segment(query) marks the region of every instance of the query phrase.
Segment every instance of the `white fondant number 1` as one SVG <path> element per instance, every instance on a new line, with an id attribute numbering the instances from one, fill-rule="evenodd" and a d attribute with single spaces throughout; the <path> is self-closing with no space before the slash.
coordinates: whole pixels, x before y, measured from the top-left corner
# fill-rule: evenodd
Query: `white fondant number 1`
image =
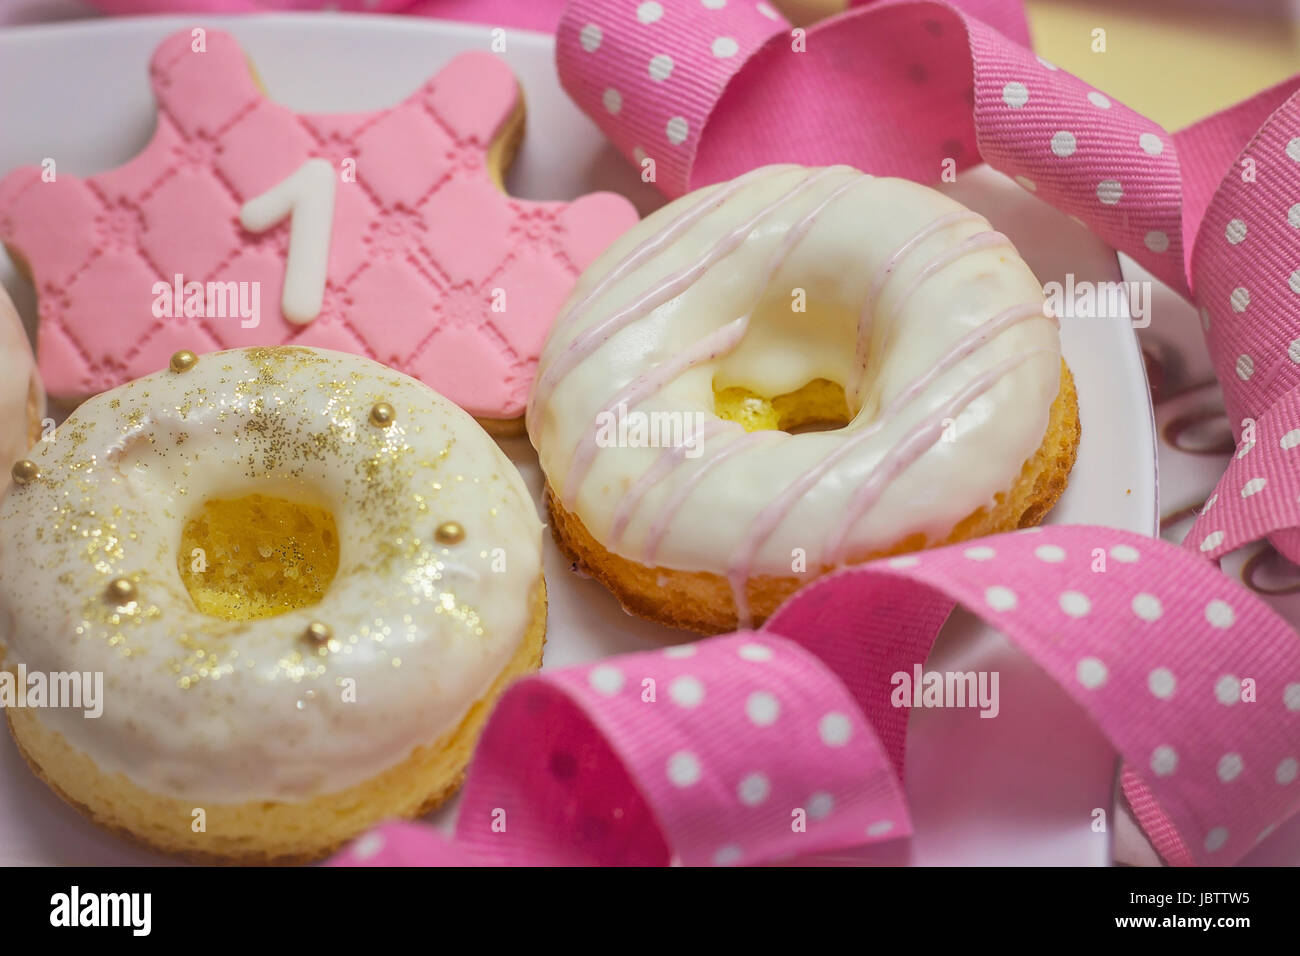
<path id="1" fill-rule="evenodd" d="M 319 315 L 323 304 L 334 210 L 336 184 L 332 165 L 326 159 L 312 158 L 304 162 L 297 170 L 262 194 L 246 202 L 240 210 L 240 225 L 252 232 L 262 232 L 276 225 L 287 216 L 291 217 L 290 235 L 280 311 L 287 320 L 296 324 L 306 324 Z"/>

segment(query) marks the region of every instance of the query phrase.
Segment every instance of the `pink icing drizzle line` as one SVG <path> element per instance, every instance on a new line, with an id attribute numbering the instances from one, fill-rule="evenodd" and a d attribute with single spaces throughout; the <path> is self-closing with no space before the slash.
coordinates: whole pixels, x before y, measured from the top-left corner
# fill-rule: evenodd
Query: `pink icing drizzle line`
<path id="1" fill-rule="evenodd" d="M 544 405 L 558 382 L 614 335 L 630 324 L 648 315 L 661 305 L 680 294 L 697 280 L 699 276 L 743 244 L 757 225 L 835 169 L 828 167 L 813 171 L 780 197 L 759 210 L 755 215 L 714 244 L 699 262 L 666 276 L 631 302 L 576 337 L 536 381 L 534 396 L 537 405 Z"/>
<path id="2" fill-rule="evenodd" d="M 691 347 L 669 360 L 658 364 L 632 382 L 613 397 L 595 417 L 596 422 L 605 414 L 611 414 L 621 405 L 631 407 L 662 388 L 685 371 L 731 350 L 743 339 L 749 325 L 749 315 L 743 315 L 693 343 Z M 575 450 L 565 482 L 564 500 L 566 507 L 572 507 L 574 498 L 593 461 L 598 448 L 596 441 L 598 426 L 594 424 Z"/>
<path id="3" fill-rule="evenodd" d="M 872 422 L 798 477 L 757 515 L 747 536 L 734 554 L 727 576 L 733 590 L 742 627 L 749 620 L 746 585 L 759 549 L 784 521 L 795 504 L 815 486 L 837 463 L 878 432 L 935 380 L 1006 329 L 1027 319 L 1043 317 L 1042 305 L 1035 303 L 1028 303 L 1007 309 L 971 330 L 938 361 L 906 386 Z"/>
<path id="4" fill-rule="evenodd" d="M 699 202 L 686 209 L 661 230 L 644 240 L 628 253 L 613 269 L 608 272 L 585 294 L 557 318 L 553 328 L 558 329 L 577 320 L 593 301 L 619 279 L 659 253 L 662 248 L 700 219 L 721 207 L 726 200 L 755 179 L 774 177 L 785 170 L 762 167 L 746 173 L 716 190 Z M 534 390 L 528 404 L 527 414 L 530 420 L 541 390 L 540 386 Z"/>
<path id="5" fill-rule="evenodd" d="M 878 271 L 873 279 L 859 315 L 856 358 L 860 373 L 849 394 L 850 405 L 860 401 L 867 365 L 868 335 L 879 298 L 888 280 L 907 255 L 932 236 L 953 225 L 966 221 L 987 223 L 983 217 L 969 210 L 961 210 L 943 216 L 928 224 L 908 239 Z M 967 238 L 928 263 L 906 288 L 893 308 L 895 313 L 901 312 L 903 304 L 935 273 L 977 249 L 1011 242 L 1005 235 L 991 231 L 984 231 Z"/>
<path id="6" fill-rule="evenodd" d="M 844 540 L 854 525 L 877 500 L 891 481 L 938 441 L 942 434 L 944 419 L 954 418 L 979 397 L 993 387 L 1007 374 L 1036 355 L 1056 355 L 1056 351 L 1044 348 L 1031 350 L 1003 361 L 972 381 L 946 405 L 935 411 L 911 430 L 899 443 L 892 447 L 851 499 L 847 515 L 829 537 L 826 552 L 834 563 L 839 563 Z"/>
<path id="7" fill-rule="evenodd" d="M 721 207 L 726 200 L 755 179 L 772 178 L 785 171 L 779 168 L 763 167 L 751 171 L 725 184 L 682 212 L 661 230 L 644 240 L 632 250 L 611 270 L 604 275 L 595 285 L 556 320 L 556 327 L 577 319 L 593 300 L 624 275 L 658 253 L 667 244 L 699 219 Z"/>
<path id="8" fill-rule="evenodd" d="M 687 498 L 704 477 L 724 461 L 748 447 L 764 440 L 789 438 L 784 432 L 758 431 L 743 434 L 703 462 L 675 492 L 656 516 L 648 532 L 645 554 L 645 563 L 649 564 L 653 562 L 664 534 L 672 520 Z"/>
<path id="9" fill-rule="evenodd" d="M 848 190 L 871 177 L 860 173 L 833 190 L 791 227 L 768 262 L 765 271 L 765 282 L 756 295 L 753 306 L 744 318 L 749 319 L 762 298 L 763 291 L 793 250 L 806 235 L 823 211 L 836 199 Z M 616 545 L 636 507 L 651 488 L 682 464 L 684 458 L 684 454 L 661 454 L 649 471 L 641 476 L 621 499 L 615 513 L 610 538 L 610 546 Z M 661 515 L 651 525 L 658 526 Z"/>
<path id="10" fill-rule="evenodd" d="M 931 277 L 948 266 L 959 261 L 973 252 L 1002 245 L 1010 245 L 1012 241 L 1005 235 L 992 229 L 969 236 L 936 257 L 925 266 L 905 289 L 894 306 L 894 312 L 900 312 L 906 303 L 920 288 Z"/>
<path id="11" fill-rule="evenodd" d="M 864 318 L 869 318 L 886 283 L 903 260 L 923 242 L 944 229 L 964 221 L 987 222 L 983 217 L 969 209 L 962 209 L 944 215 L 928 223 L 902 243 L 888 260 L 879 267 L 870 284 L 867 297 L 864 302 L 859 327 L 861 331 Z"/>
<path id="12" fill-rule="evenodd" d="M 662 449 L 652 466 L 636 480 L 620 498 L 613 514 L 608 546 L 616 548 L 627 526 L 644 496 L 684 461 L 688 450 L 685 444 Z M 697 434 L 697 441 L 701 444 L 715 435 L 730 423 L 714 418 L 707 421 Z"/>
<path id="13" fill-rule="evenodd" d="M 765 267 L 765 280 L 755 297 L 753 309 L 757 307 L 767 286 L 798 243 L 803 239 L 825 209 L 836 199 L 851 188 L 872 178 L 867 174 L 860 173 L 835 188 L 812 209 L 792 225 Z"/>

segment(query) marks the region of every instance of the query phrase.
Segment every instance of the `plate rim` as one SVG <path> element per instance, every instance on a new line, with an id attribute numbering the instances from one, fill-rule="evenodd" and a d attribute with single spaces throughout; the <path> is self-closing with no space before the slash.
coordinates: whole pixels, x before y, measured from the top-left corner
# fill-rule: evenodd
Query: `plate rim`
<path id="1" fill-rule="evenodd" d="M 226 29 L 237 36 L 246 29 L 293 32 L 299 42 L 311 42 L 303 33 L 335 33 L 346 28 L 355 36 L 360 32 L 379 34 L 418 32 L 461 39 L 482 38 L 495 27 L 488 24 L 384 14 L 332 12 L 273 12 L 241 15 L 217 14 L 99 17 L 44 23 L 16 25 L 0 29 L 0 58 L 12 44 L 58 44 L 92 37 L 107 43 L 118 42 L 118 37 L 151 34 L 158 40 L 175 30 L 199 26 Z M 1125 287 L 1124 309 L 1127 334 L 1118 337 L 1127 361 L 1136 366 L 1135 385 L 1139 380 L 1146 406 L 1141 427 L 1149 441 L 1151 506 L 1138 532 L 1152 538 L 1159 537 L 1160 505 L 1158 442 L 1155 409 L 1140 340 L 1133 326 Z M 516 42 L 553 51 L 555 38 L 547 32 L 504 26 Z M 1123 282 L 1123 263 L 1114 249 L 1107 250 L 1107 279 Z M 1120 777 L 1123 760 L 1117 754 L 1112 782 L 1116 811 L 1121 799 Z M 1108 831 L 1107 854 L 1109 865 L 1115 865 L 1114 826 Z M 267 96 L 280 103 L 275 90 L 267 89 Z M 147 72 L 147 61 L 141 64 L 141 72 Z M 1148 469 L 1140 468 L 1145 479 Z"/>

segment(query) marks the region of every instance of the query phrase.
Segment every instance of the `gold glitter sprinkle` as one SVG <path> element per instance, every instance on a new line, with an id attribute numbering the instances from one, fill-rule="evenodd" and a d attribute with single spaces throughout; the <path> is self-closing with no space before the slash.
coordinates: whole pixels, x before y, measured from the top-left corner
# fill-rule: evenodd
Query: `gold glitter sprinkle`
<path id="1" fill-rule="evenodd" d="M 11 477 L 16 485 L 25 485 L 40 478 L 40 469 L 35 462 L 28 459 L 23 459 L 14 463 L 11 470 Z"/>
<path id="2" fill-rule="evenodd" d="M 436 528 L 435 535 L 437 542 L 444 544 L 456 544 L 465 539 L 465 532 L 463 526 L 459 523 L 455 521 L 448 521 L 442 523 Z"/>
<path id="3" fill-rule="evenodd" d="M 204 370 L 184 359 L 87 407 L 82 416 L 111 409 L 109 421 L 91 426 L 74 413 L 37 457 L 36 485 L 19 491 L 32 518 L 27 534 L 68 559 L 50 568 L 65 593 L 79 595 L 80 606 L 68 625 L 71 641 L 97 645 L 105 661 L 131 658 L 130 667 L 156 668 L 165 679 L 190 694 L 207 685 L 247 681 L 297 685 L 288 703 L 301 699 L 310 712 L 312 687 L 329 697 L 344 667 L 423 665 L 430 630 L 481 640 L 486 629 L 473 600 L 462 603 L 453 558 L 470 560 L 466 530 L 458 521 L 434 522 L 435 513 L 456 513 L 441 496 L 449 488 L 491 486 L 497 477 L 455 472 L 461 466 L 450 424 L 426 416 L 405 378 L 375 375 L 301 349 L 272 348 L 202 356 Z M 216 447 L 226 449 L 231 479 L 246 478 L 248 494 L 283 493 L 306 506 L 323 507 L 320 474 L 337 475 L 340 487 L 329 498 L 357 511 L 359 528 L 348 544 L 371 558 L 374 572 L 396 582 L 391 594 L 376 599 L 366 622 L 343 622 L 323 608 L 305 608 L 270 646 L 248 642 L 274 625 L 180 613 L 190 604 L 173 571 L 156 577 L 152 567 L 190 570 L 190 549 L 179 553 L 174 539 L 156 534 L 154 519 L 179 526 L 194 518 L 211 492 L 201 457 Z M 106 486 L 123 491 L 148 478 L 171 483 L 167 500 L 101 495 Z M 230 566 L 205 549 L 210 576 L 227 576 Z M 244 554 L 250 562 L 281 562 L 258 546 Z M 300 580 L 292 567 L 281 567 L 284 581 Z"/>
<path id="4" fill-rule="evenodd" d="M 106 599 L 117 605 L 125 605 L 137 599 L 137 589 L 134 583 L 125 577 L 119 577 L 111 580 L 108 585 L 105 592 Z"/>
<path id="5" fill-rule="evenodd" d="M 192 350 L 181 350 L 174 353 L 171 357 L 169 365 L 171 371 L 181 373 L 189 370 L 195 366 L 198 360 L 197 356 Z"/>

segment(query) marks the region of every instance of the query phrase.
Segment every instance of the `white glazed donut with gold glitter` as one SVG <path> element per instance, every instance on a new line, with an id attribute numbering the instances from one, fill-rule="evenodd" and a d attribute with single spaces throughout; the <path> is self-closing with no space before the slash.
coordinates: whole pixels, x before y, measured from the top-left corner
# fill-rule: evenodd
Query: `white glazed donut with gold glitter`
<path id="1" fill-rule="evenodd" d="M 45 409 L 45 395 L 28 340 L 16 310 L 4 289 L 0 286 L 0 461 L 12 461 L 21 457 L 39 437 Z M 0 492 L 9 478 L 6 473 L 0 476 Z"/>
<path id="2" fill-rule="evenodd" d="M 546 340 L 526 422 L 546 476 L 556 541 L 581 567 L 610 587 L 630 611 L 673 625 L 714 633 L 759 622 L 799 585 L 836 566 L 1037 523 L 1063 490 L 1077 447 L 1078 419 L 1072 383 L 1062 361 L 1057 322 L 1046 313 L 1041 284 L 1007 239 L 983 217 L 936 191 L 905 180 L 870 176 L 846 166 L 818 168 L 769 166 L 680 198 L 627 231 L 584 273 Z"/>
<path id="3" fill-rule="evenodd" d="M 540 521 L 518 471 L 469 415 L 419 382 L 365 359 L 330 351 L 286 347 L 175 355 L 172 367 L 88 400 L 16 470 L 17 482 L 0 507 L 0 644 L 6 668 L 34 673 L 102 672 L 102 716 L 86 717 L 81 709 L 8 708 L 11 729 L 29 763 L 55 790 L 98 822 L 164 850 L 217 861 L 282 862 L 317 858 L 381 819 L 422 813 L 455 790 L 490 705 L 512 677 L 538 667 L 546 628 Z"/>

